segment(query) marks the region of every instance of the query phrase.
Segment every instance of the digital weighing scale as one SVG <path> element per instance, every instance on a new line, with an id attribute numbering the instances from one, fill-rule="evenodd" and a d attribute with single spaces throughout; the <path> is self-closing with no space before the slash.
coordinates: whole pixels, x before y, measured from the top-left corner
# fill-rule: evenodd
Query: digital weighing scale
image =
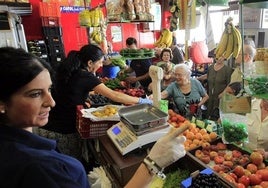
<path id="1" fill-rule="evenodd" d="M 168 125 L 163 128 L 159 129 L 140 135 L 136 135 L 134 131 L 130 129 L 129 129 L 127 125 L 120 121 L 120 122 L 114 125 L 110 128 L 107 131 L 107 133 L 110 138 L 115 145 L 116 147 L 122 155 L 124 155 L 130 152 L 139 148 L 141 148 L 146 145 L 157 141 L 157 140 L 168 132 L 170 128 L 170 125 Z"/>
<path id="2" fill-rule="evenodd" d="M 131 107 L 122 108 L 118 111 L 121 121 L 113 126 L 106 131 L 111 140 L 122 155 L 124 155 L 132 151 L 154 142 L 155 142 L 169 131 L 170 126 L 167 122 L 168 116 L 169 115 L 159 110 L 159 102 L 161 99 L 160 83 L 163 77 L 163 71 L 160 67 L 152 65 L 149 70 L 149 74 L 152 79 L 153 99 L 153 106 L 148 104 L 129 106 Z"/>

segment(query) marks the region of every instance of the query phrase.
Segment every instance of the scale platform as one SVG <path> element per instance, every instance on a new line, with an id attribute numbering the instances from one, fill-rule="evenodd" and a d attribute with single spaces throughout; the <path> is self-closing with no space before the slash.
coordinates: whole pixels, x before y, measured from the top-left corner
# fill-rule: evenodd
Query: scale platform
<path id="1" fill-rule="evenodd" d="M 141 135 L 138 135 L 125 124 L 121 121 L 120 121 L 107 130 L 107 134 L 116 147 L 122 155 L 126 155 L 128 153 L 132 151 L 143 147 L 144 146 L 152 143 L 155 142 L 169 131 L 170 127 L 168 123 L 167 126 L 162 126 L 162 128 L 153 131 L 147 132 Z"/>

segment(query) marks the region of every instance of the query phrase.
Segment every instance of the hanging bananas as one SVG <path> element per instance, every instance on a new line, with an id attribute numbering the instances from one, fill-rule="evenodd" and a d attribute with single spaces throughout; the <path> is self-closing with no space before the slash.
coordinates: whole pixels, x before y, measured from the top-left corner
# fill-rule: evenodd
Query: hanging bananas
<path id="1" fill-rule="evenodd" d="M 232 23 L 233 20 L 230 16 L 225 23 L 225 28 L 222 34 L 220 41 L 217 46 L 215 52 L 215 58 L 218 59 L 222 57 L 227 60 L 231 58 L 232 57 L 237 58 L 238 55 L 241 49 L 242 41 L 241 35 L 240 32 Z"/>
<path id="2" fill-rule="evenodd" d="M 156 42 L 155 41 L 155 46 L 159 48 L 166 48 L 171 46 L 172 44 L 172 32 L 168 29 L 166 28 L 162 30 L 160 36 Z"/>
<path id="3" fill-rule="evenodd" d="M 98 29 L 94 29 L 92 33 L 90 35 L 90 39 L 91 43 L 93 43 L 100 44 L 103 40 L 102 34 L 101 33 Z"/>
<path id="4" fill-rule="evenodd" d="M 81 26 L 94 27 L 100 26 L 104 21 L 104 16 L 101 7 L 97 7 L 97 8 L 90 10 L 86 9 L 80 12 L 79 15 L 79 22 Z"/>

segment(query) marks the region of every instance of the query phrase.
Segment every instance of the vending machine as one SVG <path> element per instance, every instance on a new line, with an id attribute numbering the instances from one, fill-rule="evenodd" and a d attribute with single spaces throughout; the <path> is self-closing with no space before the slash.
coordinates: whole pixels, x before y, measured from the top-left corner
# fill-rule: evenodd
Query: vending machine
<path id="1" fill-rule="evenodd" d="M 24 31 L 24 28 L 21 22 L 21 17 L 18 15 L 17 14 L 6 11 L 0 11 L 0 47 L 1 47 L 9 46 L 17 48 L 22 48 L 27 51 L 28 51 L 27 46 L 26 39 Z"/>

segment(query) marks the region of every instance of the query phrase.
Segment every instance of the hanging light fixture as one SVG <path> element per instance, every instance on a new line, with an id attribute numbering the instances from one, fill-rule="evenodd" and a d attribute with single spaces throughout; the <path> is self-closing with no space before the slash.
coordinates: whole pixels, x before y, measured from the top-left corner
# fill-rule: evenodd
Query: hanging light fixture
<path id="1" fill-rule="evenodd" d="M 243 5 L 249 7 L 254 8 L 268 8 L 268 1 L 260 0 L 241 0 L 241 4 L 245 4 Z"/>

